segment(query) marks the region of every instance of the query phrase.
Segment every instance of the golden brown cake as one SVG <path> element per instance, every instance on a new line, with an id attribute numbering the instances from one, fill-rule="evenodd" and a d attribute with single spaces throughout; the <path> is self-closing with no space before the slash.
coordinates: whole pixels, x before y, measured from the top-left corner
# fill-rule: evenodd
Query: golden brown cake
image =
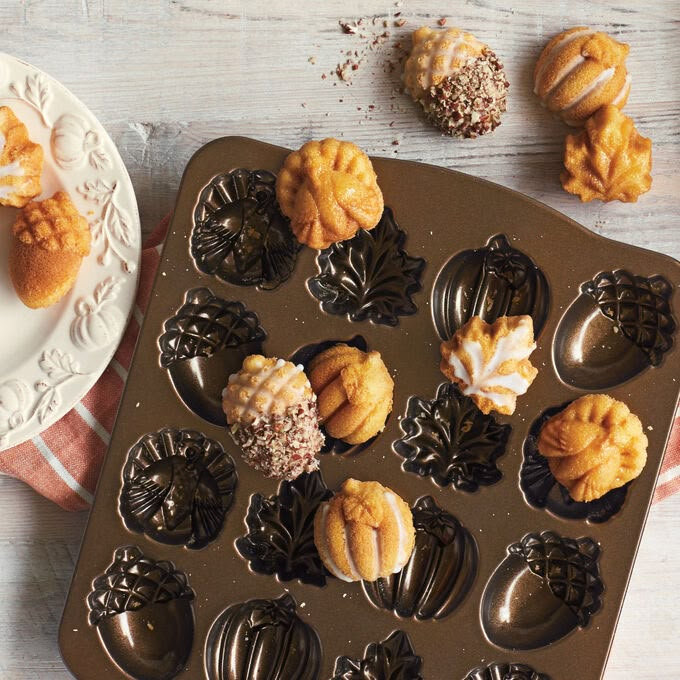
<path id="1" fill-rule="evenodd" d="M 591 501 L 599 498 L 611 490 L 622 486 L 639 476 L 646 462 L 648 441 L 638 417 L 632 413 L 624 403 L 604 394 L 588 394 L 574 401 L 565 409 L 548 420 L 541 429 L 537 443 L 539 452 L 548 459 L 549 467 L 555 479 L 567 489 L 571 497 L 577 501 Z"/>
<path id="2" fill-rule="evenodd" d="M 320 556 L 327 569 L 338 578 L 347 582 L 362 580 L 373 581 L 401 570 L 409 559 L 414 547 L 415 533 L 411 511 L 407 503 L 391 490 L 376 482 L 363 482 L 348 478 L 332 499 L 319 506 L 314 519 L 314 541 Z"/>
<path id="3" fill-rule="evenodd" d="M 276 193 L 281 210 L 291 220 L 291 227 L 298 241 L 313 248 L 323 249 L 336 242 L 352 238 L 359 229 L 371 230 L 379 223 L 383 210 L 383 197 L 370 160 L 362 150 L 352 143 L 329 138 L 321 141 L 311 141 L 287 157 L 277 178 Z"/>
<path id="4" fill-rule="evenodd" d="M 614 106 L 604 106 L 586 122 L 584 130 L 578 134 L 566 136 L 564 159 L 565 168 L 560 177 L 565 190 L 579 196 L 583 202 L 599 199 L 605 201 L 637 202 L 639 196 L 651 189 L 652 145 L 651 140 L 640 135 L 635 128 L 633 121 L 622 113 Z"/>
<path id="5" fill-rule="evenodd" d="M 544 106 L 571 125 L 581 125 L 600 108 L 609 104 L 621 108 L 625 105 L 630 89 L 630 77 L 625 66 L 625 60 L 629 51 L 629 45 L 618 42 L 605 33 L 595 31 L 586 27 L 575 27 L 555 36 L 546 46 L 540 56 L 534 71 L 534 90 Z"/>
<path id="6" fill-rule="evenodd" d="M 447 341 L 441 344 L 442 359 L 440 367 L 445 376 L 452 382 L 459 385 L 463 394 L 470 396 L 480 410 L 487 415 L 492 409 L 503 414 L 514 414 L 517 396 L 526 392 L 537 374 L 537 369 L 533 367 L 528 358 L 536 347 L 534 340 L 533 323 L 530 316 L 499 317 L 493 324 L 488 324 L 475 315 Z"/>
<path id="7" fill-rule="evenodd" d="M 0 205 L 22 207 L 41 192 L 41 175 L 43 163 L 43 150 L 41 146 L 30 141 L 27 128 L 15 115 L 9 107 L 1 106 L 0 114 Z"/>
<path id="8" fill-rule="evenodd" d="M 319 430 L 316 397 L 302 368 L 282 359 L 268 358 L 261 355 L 251 355 L 245 359 L 239 372 L 231 375 L 222 395 L 222 404 L 232 436 L 241 449 L 245 462 L 269 477 L 291 480 L 303 473 L 315 470 L 318 466 L 317 456 L 323 444 L 323 436 Z"/>
<path id="9" fill-rule="evenodd" d="M 9 257 L 9 271 L 15 290 L 24 304 L 32 308 L 48 307 L 58 301 L 73 287 L 83 259 L 90 251 L 91 235 L 87 220 L 79 213 L 66 192 L 60 191 L 47 200 L 28 203 L 19 213 L 13 226 Z"/>
<path id="10" fill-rule="evenodd" d="M 394 383 L 379 353 L 375 351 L 367 353 L 344 344 L 338 344 L 321 353 L 313 359 L 307 370 L 312 389 L 317 395 L 320 420 L 330 436 L 352 444 L 363 443 L 381 431 L 392 408 Z"/>

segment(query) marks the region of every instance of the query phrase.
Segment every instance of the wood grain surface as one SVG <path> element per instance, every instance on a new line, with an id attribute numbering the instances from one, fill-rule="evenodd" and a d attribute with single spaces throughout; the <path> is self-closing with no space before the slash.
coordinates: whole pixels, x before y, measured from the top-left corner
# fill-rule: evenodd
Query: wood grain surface
<path id="1" fill-rule="evenodd" d="M 215 0 L 25 0 L 0 2 L 2 49 L 47 71 L 85 102 L 109 131 L 120 150 L 136 189 L 145 234 L 171 209 L 184 166 L 199 146 L 218 136 L 240 134 L 294 148 L 310 138 L 333 136 L 351 139 L 373 154 L 422 161 L 467 172 L 503 184 L 544 202 L 600 234 L 680 258 L 680 0 L 613 1 L 587 0 L 403 2 L 300 0 L 222 2 Z M 635 120 L 638 130 L 653 140 L 653 188 L 635 204 L 584 204 L 562 191 L 558 180 L 564 137 L 570 130 L 542 110 L 532 92 L 531 74 L 538 54 L 551 35 L 578 24 L 607 31 L 632 46 L 627 65 L 634 81 L 625 112 Z M 15 480 L 0 477 L 0 679 L 5 680 L 70 678 L 59 658 L 56 631 L 86 517 L 63 512 Z M 510 83 L 509 109 L 497 131 L 483 139 L 461 141 L 440 137 L 401 89 L 398 60 L 412 30 L 423 24 L 433 26 L 444 16 L 449 24 L 462 26 L 490 44 L 504 62 Z M 680 678 L 680 493 L 652 508 L 604 679 Z M 349 85 L 332 74 L 349 49 L 361 62 Z M 367 38 L 343 33 L 337 21 L 362 19 Z M 427 680 L 444 680 L 446 675 L 428 668 Z"/>

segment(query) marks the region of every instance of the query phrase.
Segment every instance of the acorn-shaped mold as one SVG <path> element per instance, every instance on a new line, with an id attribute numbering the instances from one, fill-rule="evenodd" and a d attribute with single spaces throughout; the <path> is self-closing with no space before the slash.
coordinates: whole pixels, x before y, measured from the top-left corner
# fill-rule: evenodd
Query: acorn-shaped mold
<path id="1" fill-rule="evenodd" d="M 369 644 L 366 648 L 364 659 L 353 659 L 346 656 L 337 657 L 334 674 L 331 680 L 424 680 L 421 674 L 422 660 L 420 656 L 416 655 L 409 638 L 405 632 L 396 629 L 383 642 Z"/>
<path id="2" fill-rule="evenodd" d="M 96 626 L 101 640 L 110 656 L 123 671 L 136 680 L 171 680 L 182 670 L 188 660 L 193 643 L 194 619 L 192 608 L 193 592 L 184 573 L 175 569 L 172 563 L 165 561 L 156 561 L 143 555 L 139 547 L 127 546 L 116 550 L 113 561 L 104 574 L 96 578 L 87 600 L 90 611 L 89 623 Z"/>
<path id="3" fill-rule="evenodd" d="M 432 311 L 435 327 L 441 339 L 446 341 L 473 316 L 478 316 L 487 323 L 492 323 L 502 316 L 513 316 L 528 315 L 532 317 L 535 337 L 538 338 L 548 316 L 550 301 L 549 287 L 545 275 L 529 256 L 511 246 L 505 234 L 497 234 L 489 239 L 484 247 L 460 252 L 449 259 L 436 278 L 432 293 Z"/>
<path id="4" fill-rule="evenodd" d="M 413 521 L 416 532 L 414 549 L 408 562 L 401 571 L 373 582 L 363 581 L 364 591 L 369 600 L 377 607 L 393 610 L 399 617 L 413 617 L 419 620 L 441 619 L 452 613 L 462 602 L 472 586 L 477 572 L 478 552 L 475 540 L 454 516 L 439 507 L 430 495 L 418 500 L 413 508 Z"/>
<path id="5" fill-rule="evenodd" d="M 318 680 L 320 671 L 321 645 L 316 631 L 296 615 L 296 600 L 289 594 L 285 594 L 277 599 L 255 599 L 229 606 L 214 622 L 209 632 L 205 647 L 205 669 L 208 680 Z"/>
<path id="6" fill-rule="evenodd" d="M 485 666 L 480 666 L 470 671 L 463 680 L 550 680 L 549 676 L 538 672 L 526 664 L 495 662 Z"/>
<path id="7" fill-rule="evenodd" d="M 215 177 L 201 192 L 194 213 L 194 226 L 191 236 L 191 254 L 198 269 L 232 284 L 246 286 L 255 285 L 264 290 L 274 289 L 289 278 L 294 268 L 300 246 L 290 228 L 288 219 L 280 212 L 275 193 L 276 176 L 265 170 L 238 169 Z"/>
<path id="8" fill-rule="evenodd" d="M 221 396 L 226 376 L 237 371 L 247 355 L 261 352 L 266 335 L 255 313 L 247 310 L 241 302 L 225 300 L 216 296 L 207 288 L 197 288 L 187 291 L 185 301 L 176 314 L 164 323 L 164 332 L 159 339 L 161 365 L 166 369 L 179 396 L 192 411 L 209 422 L 222 426 L 226 425 Z"/>
<path id="9" fill-rule="evenodd" d="M 120 498 L 120 511 L 128 528 L 145 534 L 162 543 L 182 544 L 189 548 L 198 549 L 215 539 L 221 530 L 228 510 L 232 503 L 237 483 L 237 476 L 234 463 L 221 444 L 196 431 L 169 428 L 146 434 L 130 449 L 123 472 L 123 486 Z"/>
<path id="10" fill-rule="evenodd" d="M 598 611 L 603 587 L 598 565 L 599 547 L 591 538 L 570 539 L 551 531 L 528 534 L 519 542 L 508 547 L 508 554 L 490 577 L 482 596 L 481 609 L 482 626 L 488 639 L 499 647 L 512 650 L 527 650 L 540 648 L 561 639 L 578 627 L 586 627 L 592 614 Z"/>
<path id="11" fill-rule="evenodd" d="M 558 376 L 566 383 L 578 388 L 592 391 L 610 388 L 629 380 L 650 366 L 658 366 L 673 344 L 673 337 L 677 327 L 670 304 L 673 287 L 663 276 L 642 277 L 621 269 L 599 273 L 595 278 L 581 285 L 581 293 L 566 311 L 557 328 L 553 345 L 553 359 Z"/>
<path id="12" fill-rule="evenodd" d="M 405 471 L 429 477 L 440 486 L 453 485 L 457 490 L 473 492 L 484 486 L 498 482 L 503 475 L 496 465 L 497 459 L 505 452 L 512 427 L 508 425 L 500 425 L 493 416 L 483 414 L 469 397 L 463 395 L 453 383 L 441 383 L 433 400 L 427 400 L 414 396 L 410 397 L 407 404 L 406 415 L 399 423 L 405 436 L 393 443 L 393 450 L 405 459 L 402 466 Z"/>
<path id="13" fill-rule="evenodd" d="M 411 297 L 422 288 L 421 277 L 425 264 L 425 259 L 409 256 L 403 247 L 407 236 L 397 223 L 390 208 L 385 208 L 382 218 L 376 227 L 369 231 L 361 229 L 352 239 L 334 244 L 327 249 L 320 252 L 317 258 L 318 274 L 307 281 L 307 286 L 311 294 L 320 301 L 322 310 L 328 314 L 345 315 L 353 322 L 368 320 L 376 324 L 397 326 L 400 316 L 416 315 L 417 307 Z"/>

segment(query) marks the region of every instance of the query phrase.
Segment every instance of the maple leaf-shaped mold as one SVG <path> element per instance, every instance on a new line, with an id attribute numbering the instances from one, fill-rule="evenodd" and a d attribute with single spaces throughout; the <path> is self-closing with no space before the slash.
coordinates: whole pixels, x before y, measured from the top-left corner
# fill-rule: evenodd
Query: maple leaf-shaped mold
<path id="1" fill-rule="evenodd" d="M 337 657 L 334 674 L 331 680 L 422 680 L 421 670 L 422 664 L 422 658 L 416 655 L 407 634 L 397 629 L 387 638 L 381 642 L 368 644 L 363 659 L 355 659 L 345 656 Z"/>
<path id="2" fill-rule="evenodd" d="M 577 502 L 571 498 L 566 488 L 557 482 L 550 469 L 547 458 L 541 455 L 537 447 L 537 442 L 541 428 L 552 417 L 568 406 L 568 402 L 560 406 L 547 409 L 533 422 L 523 446 L 524 457 L 520 471 L 520 485 L 527 502 L 534 507 L 546 509 L 553 514 L 566 519 L 585 520 L 594 523 L 605 522 L 619 512 L 625 500 L 629 484 L 613 489 L 600 498 L 587 502 Z"/>
<path id="3" fill-rule="evenodd" d="M 248 286 L 254 285 L 264 290 L 274 289 L 289 278 L 294 268 L 300 246 L 290 229 L 288 219 L 280 212 L 275 193 L 276 175 L 264 170 L 237 169 L 213 178 L 200 194 L 194 213 L 194 226 L 191 237 L 191 254 L 199 270 L 235 285 Z"/>
<path id="4" fill-rule="evenodd" d="M 254 353 L 260 353 L 266 334 L 255 313 L 246 309 L 241 302 L 225 300 L 216 296 L 207 288 L 198 288 L 187 291 L 184 303 L 172 317 L 164 323 L 164 332 L 158 340 L 161 366 L 167 369 L 178 395 L 194 413 L 214 424 L 227 426 L 221 403 L 221 394 L 229 375 L 239 370 L 245 357 Z"/>
<path id="5" fill-rule="evenodd" d="M 370 231 L 360 230 L 354 238 L 334 244 L 329 248 L 320 252 L 317 258 L 319 273 L 308 280 L 307 285 L 312 295 L 320 301 L 323 312 L 336 315 L 347 315 L 350 320 L 356 322 L 368 320 L 376 324 L 396 326 L 400 316 L 414 315 L 418 310 L 411 297 L 422 288 L 421 277 L 426 260 L 409 256 L 403 249 L 406 235 L 399 227 L 390 208 L 385 208 L 382 218 L 376 227 Z"/>
<path id="6" fill-rule="evenodd" d="M 464 680 L 550 680 L 549 676 L 539 673 L 529 666 L 524 664 L 495 662 L 485 666 L 480 666 L 470 671 Z"/>
<path id="7" fill-rule="evenodd" d="M 246 519 L 248 534 L 236 540 L 236 547 L 243 557 L 248 560 L 253 571 L 269 575 L 275 574 L 282 581 L 297 579 L 304 583 L 320 586 L 325 585 L 327 574 L 314 543 L 314 516 L 319 505 L 333 496 L 327 487 L 320 472 L 304 473 L 292 481 L 284 481 L 280 484 L 278 494 L 267 498 L 258 493 L 252 496 Z"/>
<path id="8" fill-rule="evenodd" d="M 405 436 L 393 443 L 394 451 L 404 458 L 403 469 L 421 476 L 429 476 L 440 486 L 452 485 L 459 490 L 473 492 L 483 485 L 490 485 L 499 481 L 502 475 L 495 462 L 505 451 L 511 430 L 511 425 L 500 425 L 493 416 L 482 414 L 469 397 L 463 395 L 457 387 L 450 383 L 441 383 L 434 400 L 427 400 L 414 396 L 410 397 L 407 404 L 406 415 L 399 423 Z"/>

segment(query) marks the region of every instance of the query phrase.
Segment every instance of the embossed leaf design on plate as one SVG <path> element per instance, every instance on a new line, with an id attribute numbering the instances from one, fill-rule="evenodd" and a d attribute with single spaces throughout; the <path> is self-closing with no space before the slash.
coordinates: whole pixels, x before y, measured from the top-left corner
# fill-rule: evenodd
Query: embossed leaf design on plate
<path id="1" fill-rule="evenodd" d="M 346 315 L 354 322 L 369 320 L 377 324 L 396 326 L 400 316 L 413 315 L 418 310 L 411 296 L 421 289 L 421 277 L 426 260 L 409 256 L 403 249 L 406 235 L 399 227 L 390 208 L 385 208 L 382 218 L 376 227 L 370 231 L 360 230 L 354 238 L 333 245 L 319 254 L 317 258 L 319 274 L 309 279 L 307 284 L 310 291 L 321 303 L 322 309 L 329 314 Z"/>
<path id="2" fill-rule="evenodd" d="M 337 659 L 334 674 L 332 680 L 422 680 L 421 670 L 422 664 L 422 658 L 416 655 L 407 634 L 400 630 L 396 630 L 387 638 L 381 642 L 368 644 L 363 659 L 353 659 L 344 655 Z"/>
<path id="3" fill-rule="evenodd" d="M 267 498 L 258 493 L 252 496 L 246 520 L 249 532 L 236 540 L 236 548 L 250 563 L 252 569 L 259 573 L 271 575 L 276 574 L 281 581 L 297 579 L 304 583 L 320 586 L 325 585 L 327 573 L 321 561 L 314 543 L 314 516 L 319 505 L 332 496 L 326 485 L 320 472 L 304 473 L 292 482 L 284 481 L 280 484 L 278 494 Z"/>
<path id="4" fill-rule="evenodd" d="M 495 662 L 485 666 L 481 666 L 471 670 L 464 680 L 550 680 L 549 676 L 537 672 L 530 666 L 523 664 Z"/>
<path id="5" fill-rule="evenodd" d="M 429 476 L 440 486 L 452 485 L 459 490 L 473 492 L 481 485 L 490 485 L 499 481 L 502 475 L 495 462 L 505 451 L 511 430 L 511 425 L 500 425 L 493 416 L 482 414 L 469 397 L 463 395 L 455 385 L 445 382 L 439 386 L 435 400 L 425 400 L 415 396 L 409 398 L 405 416 L 400 423 L 404 436 L 393 443 L 393 450 L 405 459 L 402 466 L 405 470 L 423 476 Z"/>

